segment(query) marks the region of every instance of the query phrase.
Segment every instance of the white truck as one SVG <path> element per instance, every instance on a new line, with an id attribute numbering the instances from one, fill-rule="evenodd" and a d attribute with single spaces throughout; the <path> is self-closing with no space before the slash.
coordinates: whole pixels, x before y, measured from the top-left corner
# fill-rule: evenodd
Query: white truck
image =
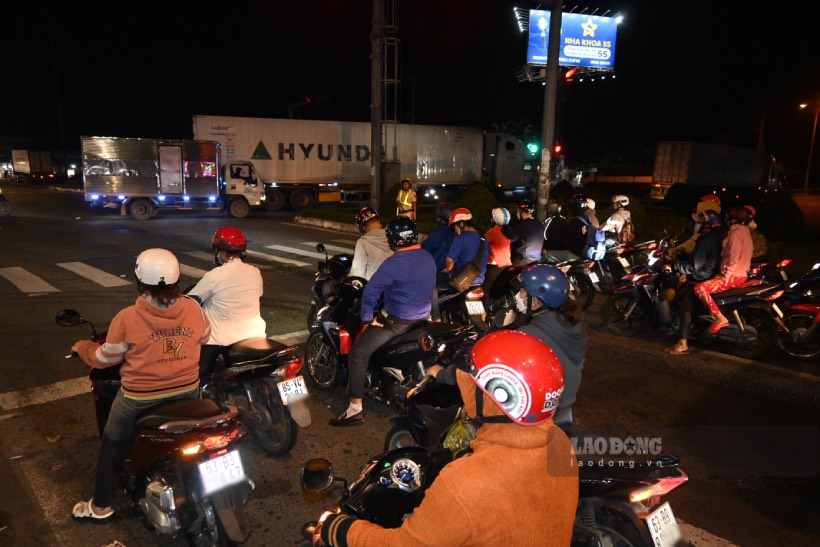
<path id="1" fill-rule="evenodd" d="M 82 170 L 85 200 L 93 206 L 119 209 L 122 215 L 129 214 L 137 220 L 148 220 L 161 209 L 204 209 L 226 211 L 238 219 L 247 216 L 252 208 L 264 206 L 266 197 L 264 185 L 253 164 L 246 161 L 228 161 L 223 164 L 220 159 L 220 143 L 211 141 L 101 137 L 81 137 Z"/>
<path id="2" fill-rule="evenodd" d="M 221 143 L 225 161 L 245 160 L 253 163 L 267 184 L 267 209 L 278 210 L 287 204 L 299 211 L 317 201 L 343 201 L 368 199 L 371 181 L 371 124 L 366 122 L 329 121 L 194 115 L 193 120 L 193 135 L 195 139 L 216 141 Z M 537 172 L 523 143 L 516 138 L 499 133 L 487 133 L 474 128 L 397 124 L 384 124 L 387 145 L 382 176 L 385 189 L 407 176 L 416 185 L 420 196 L 439 188 L 468 185 L 480 180 L 498 192 L 528 191 L 537 185 Z"/>
<path id="3" fill-rule="evenodd" d="M 48 181 L 55 178 L 50 152 L 43 150 L 31 150 L 17 149 L 12 151 L 12 168 L 15 178 L 19 182 L 25 182 Z"/>

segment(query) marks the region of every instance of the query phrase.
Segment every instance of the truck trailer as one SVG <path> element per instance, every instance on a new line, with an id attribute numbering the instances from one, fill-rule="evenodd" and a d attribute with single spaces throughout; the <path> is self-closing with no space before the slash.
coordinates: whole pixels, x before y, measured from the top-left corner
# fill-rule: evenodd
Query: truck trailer
<path id="1" fill-rule="evenodd" d="M 774 158 L 764 150 L 755 148 L 683 141 L 662 141 L 657 145 L 650 197 L 654 200 L 663 200 L 670 188 L 676 184 L 686 184 L 693 192 L 716 193 L 752 194 L 781 188 L 780 175 Z"/>
<path id="2" fill-rule="evenodd" d="M 139 220 L 148 220 L 161 209 L 178 209 L 182 210 L 201 209 L 227 211 L 235 218 L 243 218 L 255 207 L 263 207 L 265 202 L 264 186 L 252 163 L 240 161 L 221 162 L 219 143 L 214 141 L 100 137 L 81 137 L 82 169 L 85 200 L 93 206 L 119 209 L 121 215 L 129 214 Z"/>
<path id="3" fill-rule="evenodd" d="M 28 150 L 18 149 L 12 151 L 12 168 L 15 178 L 19 182 L 46 182 L 55 178 L 50 152 L 43 150 Z"/>
<path id="4" fill-rule="evenodd" d="M 298 211 L 317 201 L 347 201 L 368 199 L 371 181 L 371 124 L 364 122 L 330 121 L 195 115 L 193 119 L 193 134 L 195 139 L 213 140 L 221 144 L 226 161 L 244 160 L 254 164 L 267 185 L 267 209 L 277 210 L 288 204 Z M 523 143 L 516 138 L 498 133 L 486 133 L 474 128 L 397 124 L 384 124 L 386 149 L 382 177 L 386 188 L 409 177 L 421 196 L 449 187 L 469 185 L 477 181 L 483 182 L 498 192 L 535 188 L 538 173 L 532 168 L 526 169 L 529 156 Z"/>

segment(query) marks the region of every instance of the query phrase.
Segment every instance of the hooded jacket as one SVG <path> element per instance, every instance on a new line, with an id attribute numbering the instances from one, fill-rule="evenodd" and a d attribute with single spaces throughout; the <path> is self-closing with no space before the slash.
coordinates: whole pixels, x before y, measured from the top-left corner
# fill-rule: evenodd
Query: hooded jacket
<path id="1" fill-rule="evenodd" d="M 369 280 L 385 259 L 394 253 L 390 248 L 387 240 L 384 228 L 376 228 L 368 231 L 360 237 L 355 246 L 353 261 L 349 275 L 362 278 Z"/>

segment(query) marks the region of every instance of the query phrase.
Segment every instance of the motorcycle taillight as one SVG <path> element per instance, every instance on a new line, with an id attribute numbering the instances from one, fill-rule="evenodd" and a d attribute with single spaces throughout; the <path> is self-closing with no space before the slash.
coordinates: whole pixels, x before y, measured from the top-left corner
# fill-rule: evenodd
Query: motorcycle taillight
<path id="1" fill-rule="evenodd" d="M 484 298 L 484 293 L 483 288 L 479 287 L 466 293 L 466 300 L 478 300 Z"/>
<path id="2" fill-rule="evenodd" d="M 285 377 L 286 379 L 290 378 L 295 377 L 298 372 L 300 371 L 303 365 L 303 358 L 296 358 L 288 364 L 285 373 Z"/>
<path id="3" fill-rule="evenodd" d="M 679 475 L 674 477 L 662 477 L 655 483 L 644 486 L 631 492 L 630 497 L 630 502 L 639 502 L 650 498 L 667 494 L 677 487 L 684 483 L 688 480 L 688 476 L 684 473 L 682 469 L 678 468 Z"/>
<path id="4" fill-rule="evenodd" d="M 195 455 L 203 452 L 220 449 L 229 445 L 239 434 L 239 428 L 235 427 L 229 431 L 205 436 L 196 442 L 181 448 L 180 451 L 186 455 Z"/>

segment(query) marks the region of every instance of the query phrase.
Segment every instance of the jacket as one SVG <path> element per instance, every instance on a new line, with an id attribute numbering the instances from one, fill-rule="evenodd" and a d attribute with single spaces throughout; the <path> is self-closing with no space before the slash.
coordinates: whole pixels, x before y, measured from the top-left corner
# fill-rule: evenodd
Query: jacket
<path id="1" fill-rule="evenodd" d="M 753 244 L 749 228 L 741 224 L 734 224 L 729 229 L 728 234 L 723 244 L 723 249 L 721 257 L 720 273 L 727 278 L 736 277 L 746 278 L 751 265 L 751 259 L 753 252 Z"/>
<path id="2" fill-rule="evenodd" d="M 501 226 L 494 226 L 486 231 L 484 236 L 490 248 L 488 258 L 488 263 L 497 265 L 499 267 L 505 267 L 511 265 L 511 252 L 510 248 L 511 240 L 503 234 Z"/>
<path id="3" fill-rule="evenodd" d="M 528 218 L 503 226 L 502 231 L 511 241 L 511 256 L 513 261 L 524 259 L 531 261 L 538 261 L 541 257 L 541 251 L 543 247 L 544 225 L 534 218 Z"/>
<path id="4" fill-rule="evenodd" d="M 478 232 L 471 230 L 466 230 L 454 238 L 446 257 L 454 261 L 454 266 L 450 273 L 450 279 L 457 274 L 469 263 L 474 261 L 478 252 L 482 237 Z M 484 281 L 489 253 L 489 246 L 485 241 L 483 252 L 477 263 L 480 270 L 479 275 L 474 279 L 473 284 L 480 284 Z"/>
<path id="5" fill-rule="evenodd" d="M 188 296 L 200 301 L 211 325 L 211 335 L 206 344 L 225 346 L 244 339 L 256 337 L 266 338 L 266 323 L 261 316 L 260 299 L 263 294 L 263 282 L 260 270 L 256 267 L 236 258 L 207 272 L 197 284 L 188 292 Z"/>
<path id="6" fill-rule="evenodd" d="M 691 254 L 684 254 L 672 264 L 674 272 L 685 274 L 697 282 L 706 281 L 718 273 L 721 259 L 722 243 L 725 232 L 722 228 L 718 227 L 699 234 Z"/>
<path id="7" fill-rule="evenodd" d="M 454 231 L 447 226 L 439 226 L 429 233 L 420 246 L 431 254 L 435 260 L 437 271 L 443 270 L 446 265 L 446 259 L 451 243 L 455 236 Z"/>
<path id="8" fill-rule="evenodd" d="M 81 359 L 94 368 L 108 368 L 123 363 L 120 371 L 123 394 L 129 398 L 141 400 L 157 399 L 187 392 L 197 387 L 199 383 L 199 361 L 201 344 L 206 342 L 210 334 L 210 326 L 207 318 L 197 302 L 188 298 L 180 298 L 167 308 L 158 307 L 149 296 L 139 296 L 134 305 L 121 310 L 110 323 L 105 343 L 101 345 L 89 340 L 80 341 L 76 347 Z"/>
<path id="9" fill-rule="evenodd" d="M 394 253 L 390 248 L 383 228 L 379 228 L 370 230 L 360 237 L 355 246 L 353 260 L 349 275 L 363 278 L 369 280 L 385 259 Z"/>
<path id="10" fill-rule="evenodd" d="M 435 263 L 430 253 L 420 248 L 397 251 L 385 260 L 364 288 L 360 312 L 362 321 L 369 322 L 373 319 L 375 307 L 383 293 L 384 310 L 392 316 L 404 320 L 417 320 L 427 318 L 430 314 L 432 297 L 435 286 L 436 276 Z"/>

